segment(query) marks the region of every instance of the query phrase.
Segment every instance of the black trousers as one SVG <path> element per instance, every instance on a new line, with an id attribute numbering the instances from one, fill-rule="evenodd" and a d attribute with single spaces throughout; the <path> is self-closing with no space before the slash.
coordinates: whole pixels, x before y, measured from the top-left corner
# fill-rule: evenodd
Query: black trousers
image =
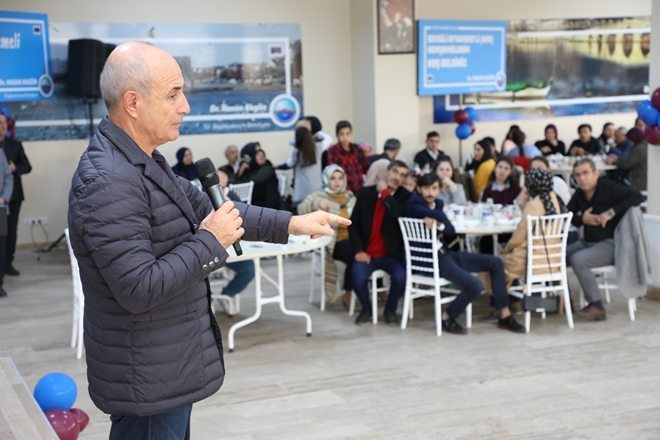
<path id="1" fill-rule="evenodd" d="M 340 261 L 344 262 L 346 265 L 344 277 L 344 290 L 352 290 L 352 265 L 354 261 L 354 255 L 350 241 L 351 240 L 343 240 L 335 243 L 335 246 L 333 252 L 333 258 Z"/>
<path id="2" fill-rule="evenodd" d="M 6 257 L 2 266 L 2 272 L 5 273 L 5 268 L 11 265 L 13 261 L 16 248 L 17 238 L 17 229 L 22 201 L 9 202 L 8 229 L 8 234 L 6 238 L 6 249 Z"/>

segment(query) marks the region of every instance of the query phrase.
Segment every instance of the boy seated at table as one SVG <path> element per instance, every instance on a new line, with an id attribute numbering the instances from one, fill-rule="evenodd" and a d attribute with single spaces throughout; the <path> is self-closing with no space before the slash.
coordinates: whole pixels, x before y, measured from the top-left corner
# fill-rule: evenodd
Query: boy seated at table
<path id="1" fill-rule="evenodd" d="M 407 217 L 424 219 L 429 226 L 435 221 L 445 226 L 439 236 L 443 243 L 443 247 L 438 254 L 440 275 L 460 288 L 461 292 L 442 313 L 442 330 L 449 333 L 463 335 L 468 331 L 456 322 L 456 318 L 462 314 L 467 306 L 484 290 L 483 284 L 472 272 L 488 272 L 490 276 L 493 295 L 493 300 L 499 316 L 497 327 L 519 333 L 525 333 L 524 327 L 518 323 L 512 315 L 509 308 L 509 297 L 506 289 L 503 265 L 500 259 L 494 256 L 490 255 L 451 251 L 446 248 L 447 239 L 456 234 L 453 226 L 443 211 L 444 203 L 439 197 L 440 189 L 439 177 L 434 173 L 428 173 L 418 179 L 416 192 L 411 195 L 408 201 L 406 212 Z"/>

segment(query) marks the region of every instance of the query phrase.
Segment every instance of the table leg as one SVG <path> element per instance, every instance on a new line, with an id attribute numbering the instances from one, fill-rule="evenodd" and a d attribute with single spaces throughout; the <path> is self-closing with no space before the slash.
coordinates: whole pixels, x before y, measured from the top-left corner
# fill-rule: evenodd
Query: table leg
<path id="1" fill-rule="evenodd" d="M 233 352 L 235 346 L 234 341 L 234 335 L 237 330 L 254 322 L 260 317 L 262 310 L 262 287 L 261 283 L 262 279 L 262 271 L 260 265 L 260 258 L 254 258 L 255 270 L 255 286 L 256 306 L 255 313 L 251 316 L 232 325 L 230 328 L 228 335 L 228 346 L 229 352 Z M 281 259 L 281 255 L 277 258 Z"/>
<path id="2" fill-rule="evenodd" d="M 312 326 L 311 317 L 308 313 L 301 311 L 295 311 L 287 309 L 284 302 L 284 292 L 283 259 L 282 255 L 278 255 L 277 258 L 278 280 L 278 302 L 281 310 L 283 314 L 290 316 L 295 316 L 302 317 L 306 319 L 306 332 L 307 336 L 311 336 L 312 332 Z"/>
<path id="3" fill-rule="evenodd" d="M 499 256 L 499 249 L 498 234 L 494 234 L 492 235 L 493 243 L 493 252 L 494 256 Z"/>

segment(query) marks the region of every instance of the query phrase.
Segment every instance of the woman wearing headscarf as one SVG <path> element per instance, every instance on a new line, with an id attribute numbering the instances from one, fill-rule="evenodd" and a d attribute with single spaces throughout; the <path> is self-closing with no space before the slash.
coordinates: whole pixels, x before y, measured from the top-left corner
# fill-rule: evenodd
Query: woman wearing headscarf
<path id="1" fill-rule="evenodd" d="M 521 220 L 501 256 L 503 261 L 507 285 L 511 284 L 515 279 L 524 277 L 526 269 L 527 249 L 527 217 L 559 214 L 565 212 L 565 206 L 553 191 L 553 175 L 543 169 L 531 169 L 527 174 L 525 180 L 526 189 L 529 195 L 529 199 L 523 210 Z"/>
<path id="2" fill-rule="evenodd" d="M 272 163 L 266 159 L 265 153 L 258 142 L 252 142 L 245 145 L 241 151 L 241 164 L 238 177 L 234 183 L 242 183 L 253 181 L 254 185 L 252 196 L 252 204 L 256 206 L 279 209 L 281 203 L 278 188 L 278 180 Z"/>
<path id="3" fill-rule="evenodd" d="M 315 211 L 320 209 L 346 218 L 350 218 L 356 199 L 353 193 L 347 189 L 347 180 L 344 170 L 338 165 L 332 164 L 325 167 L 322 174 L 324 189 L 310 194 L 298 205 L 298 213 L 303 214 Z M 347 305 L 350 300 L 351 290 L 351 267 L 354 259 L 354 255 L 351 246 L 347 227 L 339 226 L 332 242 L 326 247 L 325 260 L 325 285 L 326 295 L 330 303 L 334 303 L 338 297 L 335 287 L 337 275 L 337 270 L 334 260 L 339 260 L 346 264 L 344 276 L 344 304 Z"/>
<path id="4" fill-rule="evenodd" d="M 186 147 L 182 147 L 177 150 L 176 155 L 177 163 L 172 167 L 172 171 L 177 175 L 191 181 L 199 178 L 195 167 L 193 163 L 193 159 L 191 150 Z"/>
<path id="5" fill-rule="evenodd" d="M 615 164 L 618 170 L 625 178 L 629 183 L 632 188 L 638 191 L 647 191 L 648 145 L 644 138 L 644 133 L 639 128 L 632 128 L 627 132 L 626 137 L 629 142 L 633 145 L 629 153 L 626 157 L 618 157 L 614 155 L 609 155 L 606 160 L 608 164 Z"/>

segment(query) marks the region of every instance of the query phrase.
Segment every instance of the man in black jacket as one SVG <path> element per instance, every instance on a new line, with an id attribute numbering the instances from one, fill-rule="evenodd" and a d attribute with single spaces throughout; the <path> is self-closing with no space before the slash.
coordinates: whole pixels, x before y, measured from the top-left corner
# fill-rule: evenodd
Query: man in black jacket
<path id="1" fill-rule="evenodd" d="M 577 314 L 583 320 L 606 320 L 606 315 L 597 281 L 590 269 L 614 264 L 614 231 L 628 209 L 643 202 L 645 198 L 641 193 L 606 177 L 599 177 L 599 173 L 594 162 L 587 157 L 575 163 L 573 170 L 578 187 L 567 207 L 573 214 L 572 224 L 584 227 L 584 238 L 571 244 L 567 250 L 567 261 L 573 269 L 578 279 L 588 305 Z"/>
<path id="2" fill-rule="evenodd" d="M 334 215 L 319 211 L 302 216 L 228 201 L 214 212 L 210 199 L 185 179 L 175 176 L 157 147 L 178 138 L 183 116 L 191 110 L 183 92 L 184 80 L 177 62 L 167 53 L 149 44 L 132 42 L 120 45 L 109 56 L 100 77 L 100 87 L 108 112 L 81 158 L 72 180 L 68 217 L 71 242 L 79 267 L 85 300 L 84 336 L 90 397 L 98 408 L 111 415 L 110 439 L 189 439 L 191 405 L 215 393 L 222 386 L 224 371 L 220 330 L 211 311 L 208 275 L 223 266 L 228 256 L 226 249 L 238 239 L 287 243 L 288 234 L 320 236 L 333 234 L 331 223 L 351 223 Z"/>
<path id="3" fill-rule="evenodd" d="M 13 191 L 8 206 L 9 210 L 7 222 L 6 266 L 5 274 L 10 275 L 20 275 L 19 271 L 13 266 L 13 261 L 16 247 L 18 219 L 21 206 L 24 196 L 21 178 L 21 175 L 30 173 L 32 168 L 23 148 L 22 143 L 11 138 L 7 137 L 7 121 L 6 116 L 0 113 L 0 147 L 4 151 L 10 170 L 13 175 Z"/>
<path id="4" fill-rule="evenodd" d="M 403 242 L 398 222 L 398 218 L 404 213 L 410 193 L 401 186 L 409 170 L 404 161 L 394 160 L 389 164 L 387 178 L 376 185 L 363 188 L 357 195 L 357 201 L 351 217 L 352 224 L 349 228 L 349 236 L 355 256 L 352 272 L 353 288 L 363 307 L 355 322 L 358 325 L 372 320 L 372 308 L 368 290 L 368 279 L 375 270 L 383 270 L 390 275 L 390 290 L 383 317 L 388 324 L 396 321 L 395 313 L 398 305 L 398 301 L 405 289 L 405 268 L 402 263 L 403 251 Z"/>

